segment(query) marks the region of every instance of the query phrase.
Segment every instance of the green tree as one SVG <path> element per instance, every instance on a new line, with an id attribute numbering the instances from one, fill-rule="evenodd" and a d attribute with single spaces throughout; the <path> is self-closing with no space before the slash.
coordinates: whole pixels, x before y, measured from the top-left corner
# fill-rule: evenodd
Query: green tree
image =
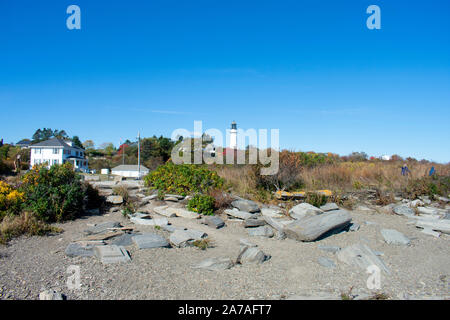
<path id="1" fill-rule="evenodd" d="M 84 149 L 84 147 L 80 140 L 78 136 L 73 136 L 72 141 L 74 146 L 76 146 L 80 148 Z"/>

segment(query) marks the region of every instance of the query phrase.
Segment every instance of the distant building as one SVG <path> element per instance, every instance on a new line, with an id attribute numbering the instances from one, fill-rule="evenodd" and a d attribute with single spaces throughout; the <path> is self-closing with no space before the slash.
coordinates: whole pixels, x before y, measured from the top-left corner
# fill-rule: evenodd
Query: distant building
<path id="1" fill-rule="evenodd" d="M 72 141 L 58 138 L 53 138 L 48 140 L 37 143 L 30 146 L 31 151 L 30 166 L 46 163 L 49 168 L 55 164 L 63 164 L 68 162 L 72 164 L 75 170 L 84 172 L 88 172 L 88 161 L 85 157 L 85 153 L 83 149 L 74 145 Z"/>
<path id="2" fill-rule="evenodd" d="M 139 170 L 138 165 L 119 165 L 119 166 L 112 168 L 112 174 L 124 177 L 140 178 L 148 174 L 150 170 L 141 164 Z"/>
<path id="3" fill-rule="evenodd" d="M 17 146 L 18 146 L 22 148 L 29 148 L 31 144 L 31 141 L 28 139 L 23 139 L 21 140 L 14 145 Z"/>
<path id="4" fill-rule="evenodd" d="M 237 149 L 237 125 L 235 121 L 234 120 L 231 124 L 230 137 L 230 146 L 228 146 L 232 149 Z"/>
<path id="5" fill-rule="evenodd" d="M 387 155 L 383 155 L 381 158 L 381 159 L 386 161 L 391 160 L 391 156 Z"/>

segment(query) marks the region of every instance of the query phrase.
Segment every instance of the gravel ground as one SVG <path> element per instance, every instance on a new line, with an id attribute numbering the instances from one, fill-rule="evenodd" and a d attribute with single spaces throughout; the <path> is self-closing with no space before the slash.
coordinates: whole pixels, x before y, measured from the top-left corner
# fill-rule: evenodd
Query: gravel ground
<path id="1" fill-rule="evenodd" d="M 289 239 L 281 240 L 248 236 L 242 222 L 226 221 L 227 226 L 217 230 L 201 224 L 198 220 L 179 218 L 169 218 L 170 224 L 206 231 L 215 246 L 204 251 L 195 247 L 181 248 L 165 248 L 137 250 L 135 246 L 126 247 L 132 259 L 130 263 L 104 265 L 95 257 L 66 257 L 64 251 L 69 243 L 82 237 L 89 224 L 111 221 L 119 221 L 125 226 L 133 225 L 118 212 L 99 216 L 87 216 L 77 220 L 55 225 L 65 230 L 60 235 L 39 237 L 21 237 L 13 240 L 6 246 L 0 246 L 0 299 L 38 299 L 40 291 L 54 289 L 66 295 L 67 299 L 298 299 L 310 297 L 340 299 L 340 294 L 353 288 L 352 293 L 370 295 L 375 292 L 367 289 L 366 282 L 369 275 L 363 271 L 339 262 L 334 254 L 317 249 L 319 244 L 344 247 L 361 242 L 368 244 L 371 249 L 383 252 L 382 259 L 391 271 L 391 276 L 381 276 L 381 289 L 376 292 L 383 292 L 393 299 L 405 298 L 424 299 L 450 299 L 450 257 L 449 236 L 444 234 L 439 238 L 424 234 L 413 225 L 407 225 L 407 218 L 389 214 L 351 211 L 353 220 L 362 226 L 357 232 L 342 232 L 316 242 L 304 243 Z M 240 238 L 247 238 L 272 258 L 260 265 L 238 265 L 228 270 L 211 272 L 190 267 L 208 257 L 237 257 Z M 379 231 L 383 228 L 397 229 L 411 239 L 411 245 L 406 247 L 386 244 Z M 69 265 L 79 265 L 81 274 L 81 289 L 69 290 L 66 284 L 69 275 L 66 271 Z M 170 233 L 147 226 L 133 226 L 139 231 L 157 233 L 168 238 Z M 327 268 L 317 264 L 318 257 L 327 257 L 336 263 L 336 268 Z M 366 221 L 375 222 L 367 225 Z"/>

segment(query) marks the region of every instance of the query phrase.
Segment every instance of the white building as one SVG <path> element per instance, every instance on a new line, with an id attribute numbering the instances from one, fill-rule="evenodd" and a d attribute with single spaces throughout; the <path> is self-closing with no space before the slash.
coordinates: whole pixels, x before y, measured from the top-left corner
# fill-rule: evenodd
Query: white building
<path id="1" fill-rule="evenodd" d="M 233 121 L 231 125 L 230 136 L 230 146 L 228 146 L 232 149 L 237 149 L 237 125 L 235 121 Z"/>
<path id="2" fill-rule="evenodd" d="M 140 165 L 140 169 L 139 170 L 138 165 L 119 165 L 119 166 L 112 168 L 112 174 L 124 177 L 139 178 L 137 177 L 141 178 L 149 173 L 149 169 L 142 165 Z"/>
<path id="3" fill-rule="evenodd" d="M 85 154 L 83 149 L 73 145 L 72 141 L 58 138 L 53 138 L 30 146 L 31 152 L 30 167 L 41 164 L 46 163 L 49 168 L 55 164 L 63 164 L 69 161 L 73 165 L 75 170 L 86 172 L 88 171 L 88 161 L 85 157 Z"/>

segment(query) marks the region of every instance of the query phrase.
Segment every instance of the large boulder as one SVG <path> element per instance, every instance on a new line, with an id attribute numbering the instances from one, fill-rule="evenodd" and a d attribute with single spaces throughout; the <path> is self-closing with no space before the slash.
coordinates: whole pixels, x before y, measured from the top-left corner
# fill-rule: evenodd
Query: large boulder
<path id="1" fill-rule="evenodd" d="M 290 216 L 295 219 L 299 220 L 308 217 L 318 215 L 323 213 L 324 212 L 320 209 L 307 203 L 302 203 L 293 207 L 289 212 Z"/>
<path id="2" fill-rule="evenodd" d="M 265 253 L 261 250 L 254 246 L 241 246 L 240 250 L 236 263 L 245 264 L 249 263 L 252 264 L 260 264 L 267 260 L 268 258 Z"/>
<path id="3" fill-rule="evenodd" d="M 314 241 L 328 232 L 340 230 L 348 226 L 352 219 L 350 214 L 347 210 L 340 209 L 317 215 L 310 216 L 293 222 L 286 225 L 283 230 L 288 238 L 294 239 L 298 241 Z"/>
<path id="4" fill-rule="evenodd" d="M 243 199 L 240 199 L 233 201 L 231 204 L 233 207 L 238 209 L 238 210 L 247 212 L 252 213 L 258 212 L 261 210 L 260 209 L 256 203 L 256 202 L 249 200 Z"/>

